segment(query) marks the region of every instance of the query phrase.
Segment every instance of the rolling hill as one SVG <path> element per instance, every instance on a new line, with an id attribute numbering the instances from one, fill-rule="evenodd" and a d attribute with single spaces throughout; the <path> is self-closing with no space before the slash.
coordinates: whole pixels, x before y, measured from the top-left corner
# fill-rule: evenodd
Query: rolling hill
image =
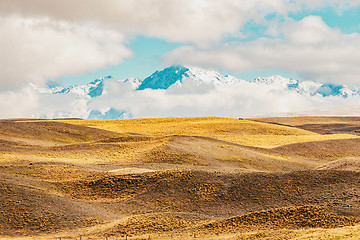
<path id="1" fill-rule="evenodd" d="M 205 238 L 210 239 L 250 239 L 259 238 L 278 239 L 288 235 L 290 239 L 302 236 L 309 236 L 311 229 L 313 236 L 341 236 L 347 239 L 343 232 L 351 228 L 355 236 L 359 236 L 360 206 L 359 138 L 357 134 L 358 118 L 310 118 L 236 119 L 205 117 L 201 118 L 180 118 L 113 120 L 92 120 L 70 119 L 49 120 L 41 119 L 9 119 L 0 121 L 0 236 L 6 239 L 52 239 L 56 238 L 73 239 L 82 236 L 87 239 L 121 238 L 138 239 L 177 239 Z"/>

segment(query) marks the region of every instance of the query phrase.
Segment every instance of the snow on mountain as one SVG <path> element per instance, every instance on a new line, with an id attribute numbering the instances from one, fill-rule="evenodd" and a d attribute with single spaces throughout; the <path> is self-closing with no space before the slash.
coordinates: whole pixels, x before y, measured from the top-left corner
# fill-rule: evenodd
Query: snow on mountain
<path id="1" fill-rule="evenodd" d="M 143 80 L 136 78 L 130 78 L 123 80 L 118 80 L 123 82 L 125 83 L 129 83 L 132 88 L 135 89 L 136 89 L 142 84 Z"/>
<path id="2" fill-rule="evenodd" d="M 105 119 L 124 119 L 131 118 L 131 114 L 129 114 L 125 111 L 119 110 L 114 108 L 110 108 L 109 110 L 102 111 L 96 110 L 92 110 L 87 118 L 88 119 L 98 119 L 96 120 Z"/>
<path id="3" fill-rule="evenodd" d="M 137 89 L 137 90 L 152 89 L 166 89 L 170 87 L 172 85 L 179 81 L 181 83 L 183 79 L 184 78 L 188 77 L 187 73 L 189 70 L 188 68 L 180 66 L 172 66 L 170 67 L 165 69 L 161 71 L 157 71 L 150 76 L 144 79 Z"/>
<path id="4" fill-rule="evenodd" d="M 265 84 L 270 86 L 273 88 L 283 88 L 295 91 L 301 94 L 306 94 L 312 96 L 318 94 L 324 97 L 333 96 L 341 96 L 345 98 L 351 96 L 358 95 L 359 93 L 358 89 L 351 89 L 346 86 L 330 84 L 322 84 L 317 82 L 311 81 L 300 81 L 298 80 L 285 78 L 281 76 L 269 76 L 271 77 L 257 78 L 252 82 L 259 84 Z"/>
<path id="5" fill-rule="evenodd" d="M 182 66 L 173 66 L 160 71 L 157 71 L 142 81 L 136 90 L 153 89 L 167 89 L 172 86 L 185 84 L 187 81 L 191 81 L 194 87 L 202 85 L 206 85 L 216 87 L 241 87 L 246 80 L 237 78 L 229 75 L 225 76 L 218 72 L 217 71 L 204 69 L 198 67 Z M 351 89 L 345 86 L 329 84 L 323 84 L 313 81 L 301 81 L 276 75 L 275 76 L 263 77 L 258 77 L 251 82 L 257 85 L 262 85 L 267 88 L 274 89 L 286 89 L 290 91 L 295 91 L 300 94 L 304 94 L 312 96 L 318 94 L 324 97 L 331 96 L 338 96 L 347 97 L 360 94 L 358 89 Z"/>
<path id="6" fill-rule="evenodd" d="M 187 81 L 191 80 L 195 85 L 209 85 L 217 87 L 222 86 L 226 86 L 233 85 L 237 84 L 241 80 L 231 76 L 225 76 L 220 73 L 213 70 L 206 70 L 201 68 L 195 67 L 173 66 L 160 71 L 157 71 L 147 78 L 142 81 L 141 85 L 136 90 L 153 89 L 167 89 L 171 86 L 175 84 L 182 84 Z"/>
<path id="7" fill-rule="evenodd" d="M 212 85 L 217 87 L 222 86 L 230 86 L 235 85 L 244 80 L 235 78 L 236 77 L 229 76 L 225 76 L 220 73 L 213 70 L 206 70 L 201 68 L 195 67 L 191 67 L 187 73 L 189 77 L 197 81 L 205 84 Z"/>
<path id="8" fill-rule="evenodd" d="M 274 87 L 287 87 L 288 85 L 292 85 L 297 83 L 297 80 L 290 79 L 277 75 L 273 76 L 265 77 L 259 77 L 252 81 L 255 83 L 259 84 L 263 84 L 270 85 Z"/>
<path id="9" fill-rule="evenodd" d="M 53 87 L 49 89 L 51 89 L 53 94 L 66 93 L 70 93 L 81 96 L 85 96 L 87 95 L 91 97 L 94 97 L 102 95 L 104 87 L 104 80 L 113 78 L 111 76 L 107 76 L 107 77 L 97 79 L 85 85 L 76 85 L 65 87 L 63 87 L 56 85 Z"/>
<path id="10" fill-rule="evenodd" d="M 315 99 L 324 98 L 335 96 L 344 99 L 360 95 L 359 89 L 351 89 L 345 86 L 330 84 L 324 84 L 313 81 L 301 81 L 280 76 L 259 77 L 251 81 L 249 81 L 231 76 L 223 75 L 217 71 L 187 66 L 172 66 L 156 72 L 143 80 L 133 78 L 118 80 L 114 79 L 110 76 L 98 79 L 84 85 L 62 86 L 50 80 L 47 87 L 39 87 L 32 85 L 33 89 L 46 96 L 55 96 L 60 95 L 56 98 L 66 98 L 71 108 L 67 111 L 62 110 L 57 110 L 51 113 L 47 113 L 40 115 L 44 117 L 48 116 L 77 117 L 92 119 L 112 119 L 138 117 L 131 112 L 135 109 L 141 109 L 140 105 L 151 107 L 157 102 L 164 106 L 163 101 L 177 101 L 183 96 L 199 96 L 203 105 L 207 102 L 200 97 L 216 92 L 218 100 L 221 95 L 223 105 L 227 101 L 235 104 L 234 96 L 242 95 L 245 98 L 255 98 L 265 94 L 276 95 L 289 93 L 293 96 L 307 96 L 306 99 L 317 98 Z M 175 106 L 180 106 L 185 103 L 181 101 Z M 142 91 L 150 88 L 151 91 Z M 228 97 L 225 93 L 231 93 Z M 216 101 L 218 105 L 221 102 Z M 188 98 L 184 98 L 186 102 Z"/>

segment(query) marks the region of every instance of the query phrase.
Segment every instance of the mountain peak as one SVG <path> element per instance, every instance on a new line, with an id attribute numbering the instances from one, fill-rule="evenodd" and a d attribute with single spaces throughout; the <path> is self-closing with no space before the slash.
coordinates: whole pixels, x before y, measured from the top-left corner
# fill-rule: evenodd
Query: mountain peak
<path id="1" fill-rule="evenodd" d="M 146 97 L 146 102 L 150 98 L 159 94 L 163 94 L 170 99 L 175 95 L 181 99 L 180 96 L 192 97 L 189 99 L 196 99 L 202 96 L 206 97 L 211 96 L 223 96 L 226 100 L 228 93 L 238 96 L 252 97 L 251 94 L 268 94 L 272 97 L 277 94 L 289 94 L 306 99 L 314 99 L 317 101 L 321 98 L 332 97 L 337 97 L 350 98 L 354 96 L 358 97 L 360 93 L 359 89 L 340 85 L 322 83 L 310 80 L 304 81 L 286 78 L 278 75 L 266 77 L 260 77 L 250 81 L 223 74 L 211 69 L 205 69 L 197 67 L 176 65 L 155 72 L 150 76 L 142 80 L 134 78 L 129 78 L 122 80 L 116 80 L 109 76 L 97 79 L 85 85 L 65 86 L 60 86 L 54 82 L 50 82 L 46 87 L 40 87 L 33 84 L 30 85 L 33 89 L 46 96 L 54 94 L 60 94 L 55 98 L 60 99 L 66 95 L 67 102 L 73 99 L 71 104 L 72 110 L 58 110 L 56 109 L 45 116 L 66 116 L 98 119 L 113 118 L 125 118 L 136 116 L 132 111 L 133 105 L 128 103 L 138 97 Z M 193 102 L 191 101 L 183 104 L 179 101 L 179 107 L 192 106 Z M 106 99 L 116 99 L 120 99 L 118 102 L 112 101 L 103 105 Z M 155 91 L 149 92 L 143 92 L 144 89 L 152 89 Z M 141 107 L 149 106 L 147 102 Z M 136 103 L 142 105 L 141 100 Z M 104 92 L 104 87 L 109 90 Z M 155 90 L 162 90 L 160 93 Z M 95 104 L 99 100 L 99 105 Z M 97 98 L 104 95 L 104 97 Z"/>
<path id="2" fill-rule="evenodd" d="M 205 69 L 198 67 L 191 66 L 187 66 L 175 65 L 177 66 L 172 66 L 159 71 L 154 72 L 152 75 L 143 80 L 141 84 L 136 90 L 153 89 L 166 89 L 178 82 L 181 83 L 190 79 L 197 83 L 200 85 L 221 86 L 238 84 L 239 80 L 231 76 L 225 76 L 218 72 L 214 70 L 210 69 Z"/>
<path id="3" fill-rule="evenodd" d="M 181 82 L 184 76 L 188 76 L 186 74 L 189 70 L 189 68 L 178 65 L 176 66 L 172 66 L 164 69 L 160 71 L 157 71 L 150 76 L 144 79 L 140 85 L 137 89 L 138 90 L 143 90 L 148 88 L 153 89 L 166 89 L 172 85 L 179 81 Z"/>

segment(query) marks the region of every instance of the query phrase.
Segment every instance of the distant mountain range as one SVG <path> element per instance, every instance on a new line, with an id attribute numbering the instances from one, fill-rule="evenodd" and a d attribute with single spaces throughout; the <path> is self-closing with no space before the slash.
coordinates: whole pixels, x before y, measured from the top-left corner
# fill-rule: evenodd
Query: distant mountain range
<path id="1" fill-rule="evenodd" d="M 117 108 L 113 106 L 106 107 L 101 110 L 97 109 L 92 109 L 90 103 L 95 99 L 108 94 L 105 90 L 106 85 L 110 82 L 115 82 L 126 86 L 125 90 L 137 92 L 153 90 L 166 91 L 171 91 L 171 89 L 181 89 L 182 93 L 186 94 L 199 93 L 213 89 L 224 89 L 229 88 L 234 89 L 239 88 L 250 88 L 265 89 L 268 91 L 286 91 L 293 92 L 300 95 L 328 97 L 335 96 L 343 98 L 360 95 L 359 89 L 351 89 L 346 86 L 330 84 L 324 84 L 313 81 L 302 81 L 286 78 L 279 76 L 259 77 L 250 82 L 246 80 L 227 75 L 223 75 L 217 71 L 204 69 L 196 67 L 172 66 L 156 72 L 143 80 L 134 78 L 121 80 L 117 80 L 109 76 L 97 79 L 86 85 L 62 86 L 55 82 L 49 81 L 46 88 L 39 88 L 35 86 L 36 90 L 47 95 L 61 95 L 70 97 L 74 99 L 74 104 L 80 101 L 85 109 L 75 114 L 72 112 L 53 113 L 52 116 L 67 117 L 78 117 L 90 119 L 116 119 L 133 117 L 130 109 Z M 45 115 L 37 117 L 49 117 Z"/>

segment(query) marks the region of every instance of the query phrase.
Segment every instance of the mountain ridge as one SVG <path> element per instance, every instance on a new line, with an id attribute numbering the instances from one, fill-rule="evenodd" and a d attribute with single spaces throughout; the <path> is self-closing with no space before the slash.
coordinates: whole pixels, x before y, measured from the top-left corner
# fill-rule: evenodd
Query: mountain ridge
<path id="1" fill-rule="evenodd" d="M 53 81 L 49 81 L 48 86 L 41 88 L 34 86 L 36 90 L 44 94 L 66 96 L 75 99 L 82 104 L 84 109 L 77 115 L 70 113 L 55 114 L 55 116 L 68 117 L 78 117 L 90 119 L 111 119 L 126 118 L 134 116 L 131 111 L 120 102 L 100 108 L 93 108 L 94 102 L 98 99 L 105 98 L 112 94 L 114 84 L 118 85 L 119 91 L 116 96 L 127 94 L 134 96 L 143 94 L 142 91 L 162 91 L 171 94 L 201 94 L 219 89 L 242 89 L 242 91 L 251 90 L 255 92 L 259 91 L 274 92 L 286 92 L 290 94 L 324 98 L 331 97 L 340 97 L 344 99 L 354 96 L 360 96 L 360 89 L 351 89 L 345 85 L 341 85 L 321 83 L 314 81 L 303 81 L 287 78 L 277 75 L 265 77 L 258 77 L 251 81 L 246 80 L 228 75 L 224 75 L 214 70 L 189 66 L 175 65 L 155 72 L 144 79 L 131 78 L 119 80 L 109 76 L 97 79 L 87 84 L 81 85 L 63 86 Z M 111 87 L 107 86 L 112 83 Z M 232 114 L 237 116 L 237 113 Z"/>

